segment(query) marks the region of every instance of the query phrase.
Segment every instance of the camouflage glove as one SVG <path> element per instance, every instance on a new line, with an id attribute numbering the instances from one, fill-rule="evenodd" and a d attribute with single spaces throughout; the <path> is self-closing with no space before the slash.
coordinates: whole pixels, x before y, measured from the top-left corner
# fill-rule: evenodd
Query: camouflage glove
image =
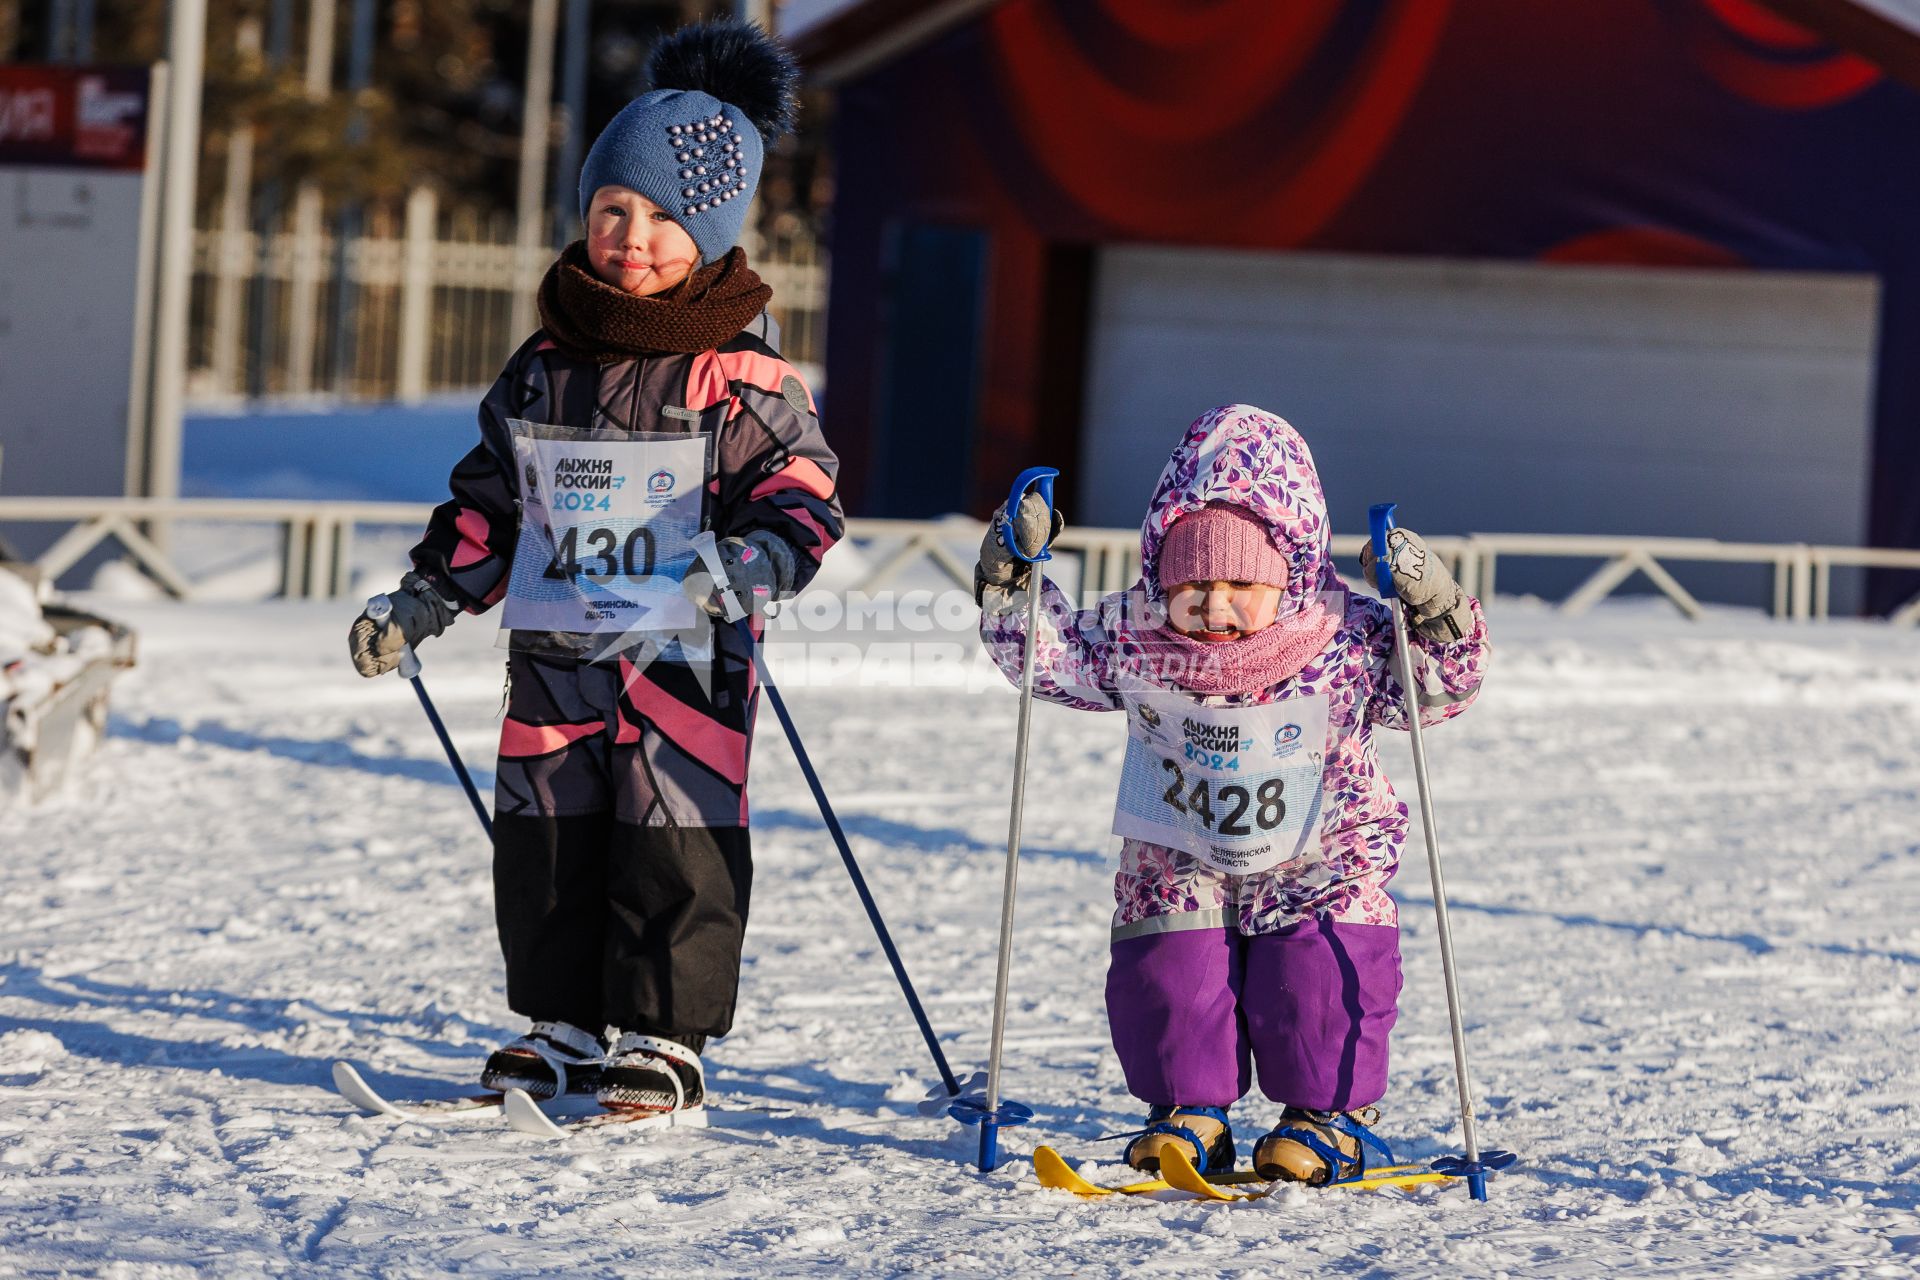
<path id="1" fill-rule="evenodd" d="M 1412 626 L 1427 638 L 1445 643 L 1457 640 L 1471 632 L 1474 622 L 1467 596 L 1438 556 L 1431 553 L 1422 539 L 1410 530 L 1396 528 L 1388 532 L 1389 564 L 1394 588 L 1405 606 Z M 1361 552 L 1360 565 L 1369 582 L 1374 580 L 1373 570 L 1376 559 L 1370 539 Z"/>
<path id="2" fill-rule="evenodd" d="M 793 590 L 796 551 L 783 539 L 767 530 L 753 530 L 742 537 L 723 538 L 716 545 L 734 597 L 753 615 L 764 615 L 770 605 L 788 596 Z M 727 612 L 717 581 L 703 563 L 697 561 L 682 581 L 684 593 L 709 615 L 724 618 Z"/>
<path id="3" fill-rule="evenodd" d="M 974 578 L 976 603 L 984 605 L 984 591 L 990 587 L 1005 591 L 1024 589 L 1033 566 L 1016 558 L 1000 541 L 1000 531 L 1006 512 L 1003 503 L 994 513 L 982 543 Z M 1036 555 L 1058 537 L 1065 527 L 1064 518 L 1056 508 L 1049 523 L 1047 503 L 1036 493 L 1029 492 L 1023 497 L 1019 511 L 1013 522 L 1014 535 L 1023 554 Z"/>
<path id="4" fill-rule="evenodd" d="M 393 670 L 399 663 L 402 649 L 418 645 L 423 639 L 441 635 L 458 614 L 458 607 L 444 600 L 419 574 L 409 572 L 403 577 L 399 589 L 388 595 L 393 610 L 383 625 L 374 621 L 363 611 L 350 627 L 349 648 L 354 666 L 363 677 L 371 678 Z"/>

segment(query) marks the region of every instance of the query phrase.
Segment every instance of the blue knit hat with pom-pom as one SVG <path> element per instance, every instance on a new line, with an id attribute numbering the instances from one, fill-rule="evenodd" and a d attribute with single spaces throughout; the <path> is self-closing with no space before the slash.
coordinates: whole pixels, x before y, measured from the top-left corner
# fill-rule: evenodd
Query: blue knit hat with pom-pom
<path id="1" fill-rule="evenodd" d="M 607 184 L 630 188 L 656 203 L 689 233 L 707 264 L 718 259 L 736 244 L 761 173 L 766 149 L 792 126 L 798 70 L 789 52 L 758 27 L 746 23 L 720 22 L 683 27 L 657 46 L 649 62 L 648 81 L 655 87 L 623 108 L 594 141 L 581 170 L 578 193 L 581 217 L 587 218 L 593 193 Z"/>

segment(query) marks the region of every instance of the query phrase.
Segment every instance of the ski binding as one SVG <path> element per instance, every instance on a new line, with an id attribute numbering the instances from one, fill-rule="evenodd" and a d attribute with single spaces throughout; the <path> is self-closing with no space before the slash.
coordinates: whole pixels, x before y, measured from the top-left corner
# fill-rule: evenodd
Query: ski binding
<path id="1" fill-rule="evenodd" d="M 504 1095 L 503 1108 L 510 1127 L 519 1132 L 552 1140 L 562 1139 L 572 1133 L 594 1129 L 618 1127 L 624 1130 L 649 1130 L 675 1127 L 706 1128 L 709 1122 L 704 1105 L 665 1113 L 630 1110 L 597 1110 L 558 1123 L 521 1089 L 511 1089 Z"/>
<path id="2" fill-rule="evenodd" d="M 1093 1183 L 1071 1167 L 1055 1149 L 1043 1145 L 1035 1150 L 1032 1161 L 1042 1187 L 1066 1190 L 1090 1199 L 1114 1195 L 1139 1195 L 1168 1190 L 1180 1190 L 1210 1201 L 1225 1202 L 1262 1199 L 1284 1184 L 1267 1182 L 1250 1170 L 1208 1176 L 1200 1173 L 1183 1152 L 1171 1147 L 1162 1156 L 1161 1178 L 1110 1186 Z M 1457 1181 L 1455 1177 L 1420 1165 L 1389 1165 L 1368 1171 L 1363 1177 L 1330 1183 L 1312 1190 L 1365 1190 Z M 1228 1191 L 1224 1188 L 1251 1185 L 1258 1189 L 1245 1192 Z"/>
<path id="3" fill-rule="evenodd" d="M 1263 1199 L 1282 1186 L 1306 1184 L 1264 1183 L 1256 1190 L 1245 1192 L 1227 1191 L 1200 1173 L 1185 1153 L 1176 1148 L 1165 1148 L 1162 1154 L 1162 1174 L 1171 1185 L 1210 1200 L 1225 1202 Z M 1420 1165 L 1389 1165 L 1365 1171 L 1361 1176 L 1329 1182 L 1309 1190 L 1372 1190 L 1384 1187 L 1405 1187 L 1458 1180 Z"/>

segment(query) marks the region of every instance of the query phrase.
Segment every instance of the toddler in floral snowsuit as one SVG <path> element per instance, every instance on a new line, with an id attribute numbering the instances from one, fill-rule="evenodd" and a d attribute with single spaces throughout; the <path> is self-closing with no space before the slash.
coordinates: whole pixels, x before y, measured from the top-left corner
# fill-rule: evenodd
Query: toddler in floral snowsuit
<path id="1" fill-rule="evenodd" d="M 1387 1043 L 1401 985 L 1396 904 L 1387 893 L 1407 830 L 1407 811 L 1378 767 L 1372 728 L 1407 729 L 1404 692 L 1392 672 L 1393 630 L 1386 604 L 1348 591 L 1330 561 L 1326 502 L 1305 441 L 1283 419 L 1245 404 L 1213 408 L 1191 425 L 1158 480 L 1142 528 L 1142 579 L 1084 614 L 1044 583 L 1035 653 L 1035 693 L 1069 707 L 1128 713 L 1130 739 L 1115 827 L 1122 838 L 1107 994 L 1112 1036 L 1131 1092 L 1150 1106 L 1147 1129 L 1127 1149 L 1130 1164 L 1155 1170 L 1167 1145 L 1185 1143 L 1204 1172 L 1231 1170 L 1236 1156 L 1226 1108 L 1247 1093 L 1255 1068 L 1263 1094 L 1284 1108 L 1278 1125 L 1255 1145 L 1255 1169 L 1262 1177 L 1320 1183 L 1357 1172 L 1387 1082 Z M 1477 694 L 1489 651 L 1482 610 L 1412 532 L 1394 531 L 1389 564 L 1409 617 L 1423 726 L 1458 715 Z M 1019 681 L 1026 624 L 1026 569 L 989 533 L 978 570 L 984 642 L 1004 674 Z M 1036 552 L 1049 535 L 1045 504 L 1030 494 L 1011 521 L 1023 551 Z"/>

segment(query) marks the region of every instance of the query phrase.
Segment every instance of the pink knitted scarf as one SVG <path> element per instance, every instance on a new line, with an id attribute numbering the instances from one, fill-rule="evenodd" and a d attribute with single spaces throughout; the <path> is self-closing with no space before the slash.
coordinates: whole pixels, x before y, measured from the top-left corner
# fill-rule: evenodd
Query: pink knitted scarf
<path id="1" fill-rule="evenodd" d="M 1332 609 L 1317 595 L 1291 616 L 1282 618 L 1255 633 L 1232 641 L 1214 642 L 1193 639 L 1164 624 L 1137 634 L 1160 683 L 1180 686 L 1203 695 L 1252 693 L 1269 688 L 1294 676 L 1327 647 L 1341 623 L 1345 608 Z"/>

